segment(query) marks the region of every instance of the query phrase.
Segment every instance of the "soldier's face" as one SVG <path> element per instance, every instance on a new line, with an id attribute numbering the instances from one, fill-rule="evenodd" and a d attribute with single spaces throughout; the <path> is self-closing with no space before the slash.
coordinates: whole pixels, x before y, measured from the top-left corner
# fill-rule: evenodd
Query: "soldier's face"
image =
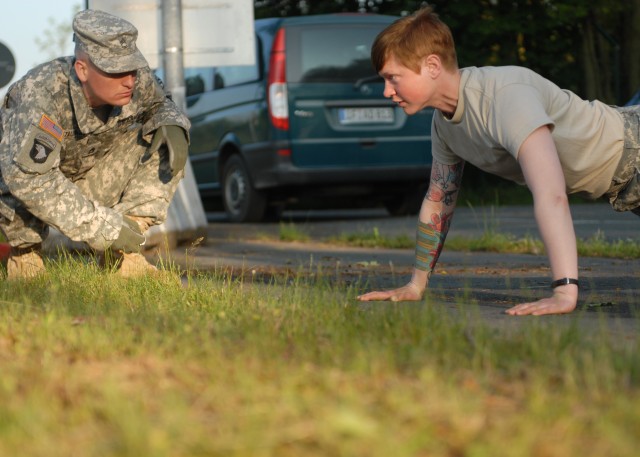
<path id="1" fill-rule="evenodd" d="M 99 69 L 88 59 L 77 59 L 75 65 L 76 72 L 82 84 L 84 94 L 91 107 L 95 108 L 106 105 L 117 106 L 124 106 L 130 102 L 133 94 L 137 73 L 136 71 L 114 74 L 106 73 Z"/>

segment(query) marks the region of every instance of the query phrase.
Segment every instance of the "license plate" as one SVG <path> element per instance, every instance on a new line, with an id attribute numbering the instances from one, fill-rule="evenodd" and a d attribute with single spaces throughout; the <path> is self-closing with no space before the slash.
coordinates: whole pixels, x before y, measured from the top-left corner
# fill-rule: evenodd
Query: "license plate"
<path id="1" fill-rule="evenodd" d="M 339 118 L 340 124 L 367 124 L 369 123 L 382 124 L 394 123 L 394 109 L 391 107 L 364 107 L 362 108 L 343 108 L 339 109 Z"/>

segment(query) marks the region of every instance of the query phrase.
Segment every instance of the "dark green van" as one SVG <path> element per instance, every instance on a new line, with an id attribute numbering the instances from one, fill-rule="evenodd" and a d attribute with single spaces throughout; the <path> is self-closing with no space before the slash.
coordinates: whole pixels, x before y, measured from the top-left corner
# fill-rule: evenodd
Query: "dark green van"
<path id="1" fill-rule="evenodd" d="M 430 141 L 431 109 L 409 117 L 391 101 L 383 97 L 383 82 L 375 73 L 370 61 L 370 49 L 375 36 L 396 17 L 368 14 L 333 14 L 285 18 L 255 20 L 257 57 L 255 65 L 186 69 L 187 113 L 192 123 L 190 156 L 197 184 L 203 200 L 221 197 L 226 211 L 232 221 L 259 221 L 285 207 L 305 199 L 326 202 L 337 207 L 364 201 L 385 205 L 391 214 L 415 212 L 419 207 L 428 180 L 431 164 Z"/>

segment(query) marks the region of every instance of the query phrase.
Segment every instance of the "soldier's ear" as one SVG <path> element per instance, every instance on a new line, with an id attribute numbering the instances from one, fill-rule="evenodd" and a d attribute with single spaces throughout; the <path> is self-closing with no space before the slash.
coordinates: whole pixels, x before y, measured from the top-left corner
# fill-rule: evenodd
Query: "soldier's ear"
<path id="1" fill-rule="evenodd" d="M 435 54 L 431 54 L 424 58 L 422 62 L 422 67 L 425 72 L 434 80 L 442 71 L 443 66 L 441 60 L 439 56 Z"/>
<path id="2" fill-rule="evenodd" d="M 74 65 L 75 70 L 78 77 L 81 82 L 86 82 L 88 78 L 88 65 L 86 61 L 80 59 L 76 59 Z"/>

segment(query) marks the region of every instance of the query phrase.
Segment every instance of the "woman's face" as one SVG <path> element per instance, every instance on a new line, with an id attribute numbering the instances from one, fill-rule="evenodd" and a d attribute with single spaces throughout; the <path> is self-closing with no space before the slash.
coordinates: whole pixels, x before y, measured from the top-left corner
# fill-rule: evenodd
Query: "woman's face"
<path id="1" fill-rule="evenodd" d="M 427 76 L 425 67 L 421 65 L 419 74 L 398 62 L 392 55 L 389 58 L 379 73 L 385 81 L 384 96 L 391 99 L 395 102 L 409 115 L 414 114 L 429 105 L 429 103 L 433 95 L 434 89 L 433 81 Z"/>

